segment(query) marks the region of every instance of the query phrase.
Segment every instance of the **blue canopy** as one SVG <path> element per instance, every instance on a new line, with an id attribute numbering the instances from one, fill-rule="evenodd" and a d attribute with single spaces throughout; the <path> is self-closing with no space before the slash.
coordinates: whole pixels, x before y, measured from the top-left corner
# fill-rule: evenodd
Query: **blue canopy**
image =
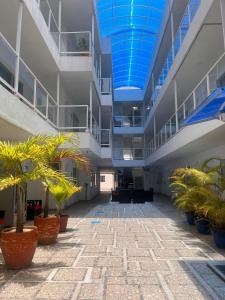
<path id="1" fill-rule="evenodd" d="M 225 92 L 224 88 L 217 88 L 203 103 L 198 106 L 196 110 L 194 110 L 192 114 L 183 122 L 182 126 L 186 126 L 206 121 L 218 118 L 221 113 L 224 113 L 225 96 Z"/>
<path id="2" fill-rule="evenodd" d="M 97 7 L 101 33 L 103 37 L 112 37 L 112 54 L 113 76 L 114 89 L 125 88 L 131 88 L 144 89 L 147 82 L 150 67 L 158 37 L 163 14 L 167 0 L 97 0 Z"/>

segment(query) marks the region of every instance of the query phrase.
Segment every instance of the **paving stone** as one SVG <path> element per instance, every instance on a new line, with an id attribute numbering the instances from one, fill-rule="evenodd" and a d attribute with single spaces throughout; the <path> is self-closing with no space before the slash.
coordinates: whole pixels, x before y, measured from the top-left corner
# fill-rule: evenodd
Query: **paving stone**
<path id="1" fill-rule="evenodd" d="M 174 249 L 185 248 L 185 244 L 183 242 L 179 241 L 161 241 L 162 246 L 167 249 L 169 248 L 170 249 Z"/>
<path id="2" fill-rule="evenodd" d="M 15 282 L 9 282 L 11 283 L 6 283 L 3 287 L 1 292 L 0 293 L 0 298 L 1 300 L 8 299 L 34 299 L 34 298 L 36 294 L 39 290 L 41 286 L 41 283 L 39 282 L 34 282 L 30 283 L 26 282 L 21 283 Z"/>
<path id="3" fill-rule="evenodd" d="M 97 263 L 96 265 L 100 267 L 122 267 L 122 260 L 121 258 L 113 257 L 100 257 L 97 259 Z"/>
<path id="4" fill-rule="evenodd" d="M 192 274 L 184 273 L 172 273 L 174 274 L 170 274 L 164 275 L 164 277 L 169 286 L 176 289 L 180 286 L 194 286 L 199 285 L 198 282 Z"/>
<path id="5" fill-rule="evenodd" d="M 114 299 L 121 300 L 127 299 L 130 300 L 141 300 L 140 292 L 138 286 L 130 285 L 123 285 L 119 284 L 121 285 L 107 285 L 106 292 L 106 300 L 116 300 Z"/>
<path id="6" fill-rule="evenodd" d="M 122 277 L 126 276 L 126 271 L 125 273 L 124 269 L 118 268 L 107 268 L 105 275 L 111 277 Z"/>
<path id="7" fill-rule="evenodd" d="M 149 250 L 147 249 L 141 249 L 133 248 L 131 249 L 127 249 L 127 256 L 130 257 L 130 256 L 133 257 L 149 257 L 151 256 Z"/>
<path id="8" fill-rule="evenodd" d="M 178 249 L 177 251 L 180 257 L 199 257 L 197 258 L 202 257 L 207 257 L 203 252 L 197 249 Z"/>
<path id="9" fill-rule="evenodd" d="M 13 277 L 13 281 L 22 282 L 36 282 L 41 281 L 39 282 L 45 281 L 50 274 L 53 270 L 54 269 L 44 268 L 37 268 L 33 269 L 28 269 L 23 271 L 19 271 L 16 276 Z"/>
<path id="10" fill-rule="evenodd" d="M 194 286 L 187 286 L 181 285 L 183 286 L 177 286 L 176 289 L 173 289 L 173 294 L 175 298 L 175 299 L 179 300 L 181 299 L 188 300 L 192 299 L 201 300 L 211 300 L 212 298 L 208 295 L 206 294 L 205 290 L 198 285 Z"/>
<path id="11" fill-rule="evenodd" d="M 92 270 L 91 275 L 91 279 L 95 280 L 96 278 L 96 280 L 101 278 L 102 270 L 101 268 L 94 267 Z"/>
<path id="12" fill-rule="evenodd" d="M 55 267 L 72 267 L 75 260 L 75 258 L 71 257 L 54 257 L 56 256 L 52 257 L 48 262 L 48 265 L 54 268 Z"/>
<path id="13" fill-rule="evenodd" d="M 46 282 L 48 283 L 44 283 L 41 287 L 35 298 L 46 299 L 55 299 L 64 300 L 71 299 L 74 289 L 75 291 L 76 284 L 72 283 L 57 283 L 57 284 L 54 282 Z"/>
<path id="14" fill-rule="evenodd" d="M 176 259 L 179 258 L 178 252 L 176 250 L 172 249 L 159 249 L 155 250 L 155 248 L 153 251 L 156 258 L 161 259 L 168 259 L 172 258 Z"/>
<path id="15" fill-rule="evenodd" d="M 66 257 L 64 258 L 73 257 L 71 258 L 77 257 L 80 252 L 80 249 L 74 249 L 68 248 L 70 249 L 63 249 L 62 248 L 58 249 L 54 254 L 54 257 L 61 257 L 59 258 Z"/>
<path id="16" fill-rule="evenodd" d="M 146 262 L 140 262 L 141 269 L 145 271 L 169 271 L 169 267 L 167 263 L 163 261 L 154 262 L 150 262 L 146 261 L 148 262 L 144 261 Z"/>
<path id="17" fill-rule="evenodd" d="M 156 195 L 156 201 L 152 203 L 136 205 L 122 204 L 100 204 L 96 206 L 95 201 L 76 204 L 68 210 L 70 216 L 70 227 L 77 226 L 64 234 L 60 234 L 58 242 L 54 245 L 37 248 L 31 268 L 20 271 L 8 271 L 3 266 L 3 259 L 0 252 L 0 300 L 11 299 L 35 299 L 39 300 L 48 299 L 70 299 L 127 300 L 170 299 L 189 300 L 214 299 L 201 284 L 202 282 L 220 299 L 225 299 L 225 283 L 215 275 L 207 265 L 208 260 L 224 260 L 224 251 L 218 251 L 212 247 L 211 237 L 199 236 L 190 226 L 184 225 L 183 215 L 174 208 L 171 204 Z M 101 220 L 102 224 L 91 225 L 90 221 L 100 218 L 95 212 L 104 211 Z M 196 280 L 196 274 L 202 280 Z"/>
<path id="18" fill-rule="evenodd" d="M 143 299 L 144 300 L 166 300 L 168 299 L 165 293 L 160 285 L 144 285 L 140 287 Z M 180 299 L 182 299 L 181 297 Z"/>
<path id="19" fill-rule="evenodd" d="M 129 277 L 127 277 L 127 283 L 131 285 L 138 285 L 155 284 L 159 284 L 159 280 L 156 274 L 152 273 L 152 275 L 149 275 L 145 277 L 140 276 L 136 277 L 135 276 Z"/>
<path id="20" fill-rule="evenodd" d="M 100 299 L 101 295 L 101 292 L 99 284 L 82 284 L 78 298 L 79 299 Z"/>
<path id="21" fill-rule="evenodd" d="M 76 264 L 77 267 L 94 267 L 96 265 L 97 257 L 86 257 L 82 256 L 82 258 L 81 256 Z"/>
<path id="22" fill-rule="evenodd" d="M 127 283 L 126 278 L 127 277 L 119 277 L 115 276 L 117 277 L 113 276 L 115 277 L 107 277 L 107 284 L 117 284 L 117 285 L 121 284 L 125 284 Z"/>
<path id="23" fill-rule="evenodd" d="M 71 281 L 73 282 L 85 280 L 84 279 L 87 272 L 87 269 L 83 268 L 60 268 L 56 273 L 52 280 L 55 281 Z"/>

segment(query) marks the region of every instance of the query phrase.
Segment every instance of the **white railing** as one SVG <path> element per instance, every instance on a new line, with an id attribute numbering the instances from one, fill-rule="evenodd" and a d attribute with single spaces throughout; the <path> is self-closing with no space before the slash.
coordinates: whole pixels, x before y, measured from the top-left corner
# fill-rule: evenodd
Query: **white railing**
<path id="1" fill-rule="evenodd" d="M 52 10 L 48 0 L 38 0 L 37 3 L 47 25 L 50 32 L 57 46 L 58 47 L 59 47 L 60 31 L 59 27 Z"/>
<path id="2" fill-rule="evenodd" d="M 185 37 L 187 33 L 199 7 L 201 2 L 201 0 L 189 0 L 182 19 L 175 36 L 173 44 L 169 52 L 165 62 L 162 68 L 162 70 L 156 82 L 154 90 L 152 94 L 152 99 L 153 103 L 157 101 L 158 96 L 163 86 L 169 72 L 173 64 L 173 62 L 179 51 L 183 43 Z"/>
<path id="3" fill-rule="evenodd" d="M 100 78 L 100 85 L 101 93 L 104 95 L 111 95 L 112 93 L 112 79 L 110 78 Z"/>
<path id="4" fill-rule="evenodd" d="M 18 58 L 18 56 L 13 48 L 4 37 L 0 32 L 0 61 L 2 70 L 0 78 L 0 82 L 15 94 L 25 103 L 55 127 L 57 124 L 57 103 L 51 95 L 45 88 L 22 59 L 23 58 Z M 19 64 L 18 77 L 18 91 L 16 91 L 14 86 L 16 74 L 16 67 L 17 59 Z"/>
<path id="5" fill-rule="evenodd" d="M 144 160 L 144 149 L 142 148 L 115 148 L 113 152 L 113 159 L 116 160 L 125 160 L 129 161 L 140 160 Z"/>
<path id="6" fill-rule="evenodd" d="M 60 130 L 81 132 L 83 131 L 87 131 L 91 132 L 98 142 L 101 143 L 101 136 L 102 134 L 98 124 L 90 110 L 89 105 L 58 105 L 54 98 L 47 90 L 37 78 L 35 75 L 26 64 L 20 56 L 19 58 L 16 52 L 0 32 L 0 84 L 9 90 L 34 111 L 56 128 Z M 15 89 L 15 80 L 17 71 L 18 73 L 18 90 Z M 18 63 L 18 70 L 17 66 Z"/>
<path id="7" fill-rule="evenodd" d="M 176 112 L 172 116 L 164 125 L 153 139 L 148 143 L 147 150 L 147 157 L 155 151 L 171 138 L 180 130 L 185 119 L 188 118 L 195 109 L 204 102 L 211 93 L 216 90 L 217 86 L 217 80 L 224 74 L 225 70 L 225 52 L 210 69 L 208 72 L 184 101 L 178 108 Z"/>
<path id="8" fill-rule="evenodd" d="M 60 37 L 60 44 L 59 51 L 61 55 L 70 56 L 91 56 L 92 51 L 91 46 L 91 32 L 89 31 L 85 31 L 81 32 L 61 32 Z"/>
<path id="9" fill-rule="evenodd" d="M 100 54 L 97 54 L 95 47 L 92 40 L 92 31 L 68 32 L 63 32 L 59 27 L 58 23 L 55 18 L 52 10 L 48 0 L 37 0 L 37 4 L 41 12 L 51 34 L 55 42 L 61 56 L 92 56 L 92 61 L 95 71 L 97 77 L 97 81 L 99 85 L 99 88 L 101 88 L 101 71 Z"/>
<path id="10" fill-rule="evenodd" d="M 60 130 L 71 131 L 76 131 L 81 132 L 90 130 L 89 129 L 89 106 L 87 105 L 59 105 L 58 108 L 58 127 Z"/>
<path id="11" fill-rule="evenodd" d="M 114 127 L 143 127 L 144 125 L 144 117 L 142 116 L 134 116 L 130 115 L 132 116 L 114 116 L 113 119 Z"/>

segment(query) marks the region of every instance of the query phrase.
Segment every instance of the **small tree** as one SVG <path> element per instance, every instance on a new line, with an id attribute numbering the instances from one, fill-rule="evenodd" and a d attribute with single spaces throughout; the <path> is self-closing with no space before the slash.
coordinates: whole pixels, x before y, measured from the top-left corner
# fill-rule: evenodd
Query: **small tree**
<path id="1" fill-rule="evenodd" d="M 45 157 L 45 163 L 50 169 L 56 163 L 60 163 L 64 159 L 71 159 L 78 168 L 82 167 L 85 173 L 89 172 L 88 171 L 88 162 L 85 156 L 80 153 L 78 146 L 78 141 L 74 134 L 61 134 L 61 133 L 56 136 L 49 136 L 45 137 L 45 143 L 42 144 L 42 151 Z M 49 177 L 44 175 L 43 173 L 42 182 L 46 189 L 46 193 L 44 211 L 44 218 L 47 218 L 49 213 L 49 182 L 50 184 Z M 68 186 L 67 182 L 64 186 Z M 59 183 L 60 186 L 60 180 Z"/>
<path id="2" fill-rule="evenodd" d="M 53 180 L 62 180 L 66 179 L 63 176 L 46 165 L 46 161 L 45 154 L 42 150 L 42 146 L 45 142 L 45 137 L 39 136 L 34 136 L 23 142 L 6 142 L 0 141 L 0 161 L 2 169 L 2 173 L 0 179 L 0 190 L 3 190 L 15 186 L 16 190 L 17 215 L 16 232 L 22 232 L 24 224 L 24 212 L 25 204 L 26 186 L 28 182 L 33 181 L 40 179 L 44 177 Z"/>
<path id="3" fill-rule="evenodd" d="M 56 201 L 57 211 L 58 216 L 62 215 L 62 208 L 66 201 L 68 201 L 72 195 L 80 191 L 81 189 L 81 188 L 73 184 L 69 181 L 59 182 L 57 184 L 53 183 L 55 182 L 49 181 L 49 191 L 52 195 Z"/>

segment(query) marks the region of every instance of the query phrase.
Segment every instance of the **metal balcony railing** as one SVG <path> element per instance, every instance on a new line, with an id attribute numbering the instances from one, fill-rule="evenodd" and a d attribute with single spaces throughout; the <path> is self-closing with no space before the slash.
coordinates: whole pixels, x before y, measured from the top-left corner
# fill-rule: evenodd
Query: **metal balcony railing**
<path id="1" fill-rule="evenodd" d="M 177 133 L 182 127 L 184 120 L 188 118 L 196 108 L 204 102 L 217 88 L 217 80 L 224 74 L 225 68 L 225 52 L 202 79 L 181 105 L 179 106 L 177 110 L 171 117 L 164 125 L 152 140 L 148 143 L 147 150 L 147 156 L 151 155 L 154 152 L 160 147 Z"/>
<path id="2" fill-rule="evenodd" d="M 59 27 L 58 23 L 55 18 L 52 10 L 48 0 L 36 0 L 38 6 L 42 14 L 46 24 L 53 38 L 61 56 L 88 56 L 92 57 L 92 61 L 93 65 L 97 78 L 98 85 L 100 89 L 101 79 L 101 55 L 97 51 L 93 41 L 92 31 L 68 32 L 63 32 Z"/>
<path id="3" fill-rule="evenodd" d="M 152 102 L 155 103 L 162 88 L 169 72 L 173 64 L 173 62 L 179 51 L 181 47 L 192 22 L 196 14 L 201 3 L 201 0 L 189 0 L 188 4 L 187 5 L 182 19 L 175 36 L 173 44 L 170 50 L 169 51 L 168 55 L 162 68 L 162 70 L 155 84 L 154 90 L 152 94 Z"/>
<path id="4" fill-rule="evenodd" d="M 142 148 L 115 148 L 113 154 L 113 159 L 116 160 L 124 160 L 129 161 L 140 160 L 144 160 L 144 149 Z"/>
<path id="5" fill-rule="evenodd" d="M 107 148 L 111 146 L 111 129 L 100 129 L 101 143 L 101 147 Z"/>
<path id="6" fill-rule="evenodd" d="M 110 78 L 100 78 L 100 84 L 101 94 L 106 95 L 111 95 L 112 93 L 112 79 Z"/>
<path id="7" fill-rule="evenodd" d="M 144 125 L 144 117 L 142 116 L 114 116 L 113 119 L 114 127 L 143 127 Z"/>
<path id="8" fill-rule="evenodd" d="M 72 56 L 91 56 L 92 51 L 91 46 L 91 32 L 89 31 L 85 31 L 81 32 L 61 32 L 60 35 L 60 42 L 59 51 L 61 55 Z"/>
<path id="9" fill-rule="evenodd" d="M 110 144 L 107 138 L 111 141 L 111 131 L 101 130 L 93 114 L 91 113 L 89 105 L 58 105 L 55 99 L 47 90 L 37 78 L 35 75 L 26 64 L 4 37 L 0 32 L 0 84 L 18 97 L 23 102 L 53 126 L 59 130 L 67 131 L 86 132 L 91 132 L 100 145 L 102 140 L 104 148 Z M 15 87 L 15 81 L 18 76 L 18 88 Z"/>

